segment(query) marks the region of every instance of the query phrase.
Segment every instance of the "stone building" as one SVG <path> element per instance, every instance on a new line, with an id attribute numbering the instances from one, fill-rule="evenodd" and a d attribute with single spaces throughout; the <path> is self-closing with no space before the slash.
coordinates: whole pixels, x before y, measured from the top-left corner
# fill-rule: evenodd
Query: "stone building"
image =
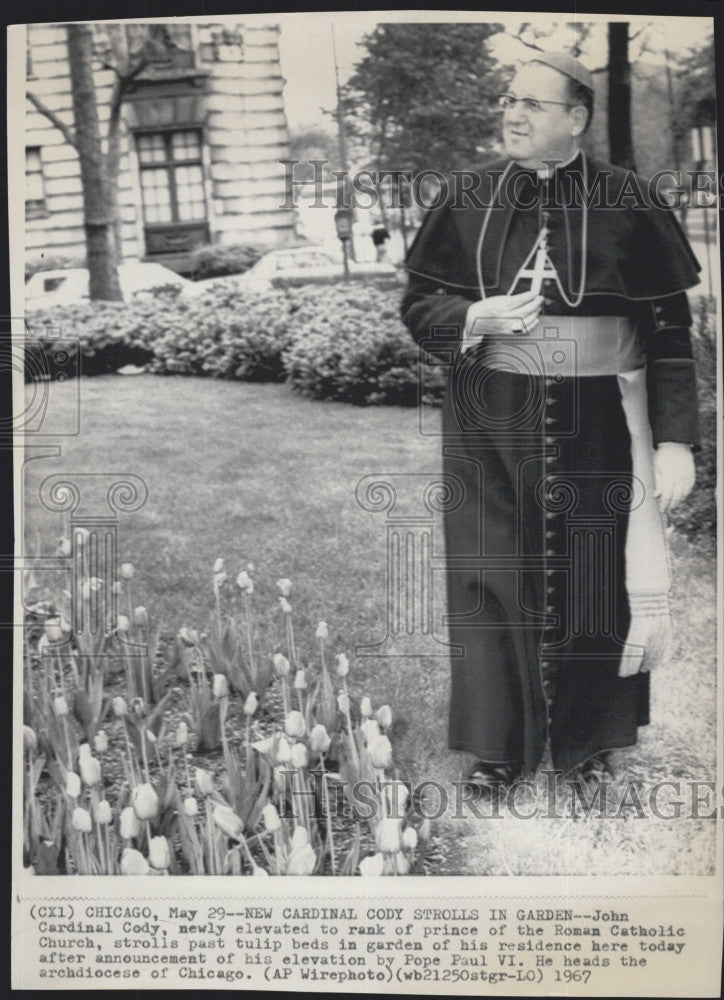
<path id="1" fill-rule="evenodd" d="M 280 160 L 289 156 L 289 135 L 285 111 L 276 24 L 157 23 L 124 25 L 119 29 L 96 25 L 94 72 L 102 136 L 106 134 L 115 74 L 107 31 L 123 31 L 123 44 L 131 58 L 136 51 L 149 55 L 146 66 L 134 79 L 121 106 L 121 152 L 118 191 L 122 255 L 124 260 L 154 260 L 182 270 L 190 250 L 207 243 L 279 246 L 294 240 L 294 213 L 285 207 L 285 175 Z M 54 123 L 28 99 L 26 103 L 26 263 L 82 262 L 85 252 L 80 164 L 75 150 Z M 28 26 L 27 90 L 69 127 L 74 126 L 66 26 L 33 23 Z"/>

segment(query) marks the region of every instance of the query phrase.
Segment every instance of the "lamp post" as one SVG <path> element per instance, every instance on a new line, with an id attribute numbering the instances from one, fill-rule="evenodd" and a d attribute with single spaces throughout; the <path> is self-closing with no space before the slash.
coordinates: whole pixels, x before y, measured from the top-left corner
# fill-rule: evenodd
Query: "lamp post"
<path id="1" fill-rule="evenodd" d="M 334 218 L 337 235 L 342 245 L 344 270 L 344 276 L 345 282 L 349 280 L 348 246 L 352 235 L 352 210 L 348 208 L 338 208 L 335 212 Z"/>

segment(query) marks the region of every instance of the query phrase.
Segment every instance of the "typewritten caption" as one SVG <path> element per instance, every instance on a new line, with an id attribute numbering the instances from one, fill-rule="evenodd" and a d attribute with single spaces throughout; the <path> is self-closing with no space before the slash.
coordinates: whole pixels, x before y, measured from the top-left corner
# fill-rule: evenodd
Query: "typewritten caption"
<path id="1" fill-rule="evenodd" d="M 567 905 L 540 905 L 540 900 L 477 904 L 443 905 L 422 900 L 363 903 L 358 900 L 318 903 L 299 901 L 242 902 L 235 900 L 189 903 L 153 900 L 116 902 L 67 898 L 23 901 L 23 953 L 34 960 L 23 964 L 22 985 L 57 989 L 164 985 L 182 988 L 269 987 L 317 990 L 386 988 L 393 992 L 433 992 L 443 984 L 453 984 L 459 992 L 510 993 L 558 992 L 569 986 L 597 992 L 625 977 L 631 987 L 647 981 L 673 981 L 687 973 L 701 945 L 697 938 L 697 921 L 687 920 L 686 907 L 682 918 L 663 923 L 651 917 L 658 910 L 651 900 L 625 899 L 625 905 L 600 905 L 584 898 Z"/>

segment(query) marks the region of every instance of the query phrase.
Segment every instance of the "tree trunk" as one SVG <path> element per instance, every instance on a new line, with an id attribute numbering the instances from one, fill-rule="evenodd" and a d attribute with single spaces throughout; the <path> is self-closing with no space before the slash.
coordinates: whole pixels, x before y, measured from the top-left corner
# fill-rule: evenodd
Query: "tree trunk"
<path id="1" fill-rule="evenodd" d="M 608 132 L 610 159 L 613 164 L 635 170 L 631 122 L 631 70 L 628 53 L 629 37 L 629 22 L 609 22 L 608 29 Z"/>
<path id="2" fill-rule="evenodd" d="M 108 148 L 105 160 L 106 164 L 106 175 L 109 197 L 109 215 L 112 226 L 115 262 L 119 264 L 123 260 L 122 237 L 122 231 L 118 192 L 118 180 L 121 151 L 120 110 L 120 104 L 116 113 L 112 109 L 108 129 Z"/>
<path id="3" fill-rule="evenodd" d="M 102 149 L 95 85 L 92 68 L 93 50 L 93 32 L 90 24 L 75 23 L 67 25 L 67 32 L 76 141 L 80 163 L 89 277 L 89 291 L 91 300 L 122 300 L 116 261 L 113 210 L 109 181 Z"/>

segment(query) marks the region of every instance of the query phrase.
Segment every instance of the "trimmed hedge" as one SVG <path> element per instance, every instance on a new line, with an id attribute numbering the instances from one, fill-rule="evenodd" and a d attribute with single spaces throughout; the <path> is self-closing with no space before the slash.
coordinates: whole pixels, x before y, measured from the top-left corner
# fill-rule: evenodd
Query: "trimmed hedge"
<path id="1" fill-rule="evenodd" d="M 418 350 L 399 318 L 399 292 L 371 284 L 339 282 L 335 285 L 277 289 L 264 293 L 241 292 L 234 280 L 218 282 L 204 294 L 193 298 L 159 294 L 153 301 L 85 303 L 33 313 L 30 320 L 33 336 L 40 340 L 47 359 L 62 346 L 72 353 L 74 345 L 52 337 L 56 329 L 79 343 L 83 375 L 115 371 L 127 364 L 148 365 L 150 371 L 161 374 L 206 375 L 221 378 L 266 381 L 289 381 L 295 389 L 312 398 L 341 400 L 359 404 L 436 402 L 444 390 L 444 378 L 437 369 L 420 366 Z"/>
<path id="2" fill-rule="evenodd" d="M 259 246 L 251 244 L 237 244 L 226 246 L 210 244 L 197 248 L 188 254 L 188 259 L 183 268 L 183 273 L 193 280 L 242 274 L 250 268 L 268 251 L 268 247 Z"/>
<path id="3" fill-rule="evenodd" d="M 440 398 L 444 389 L 444 378 L 438 370 L 420 364 L 419 351 L 399 317 L 399 296 L 371 285 L 350 285 L 301 289 L 292 297 L 297 306 L 292 322 L 294 330 L 290 345 L 284 353 L 284 361 L 292 387 L 314 399 L 333 399 L 364 405 L 380 403 L 414 405 L 419 401 L 432 402 Z"/>
<path id="4" fill-rule="evenodd" d="M 233 282 L 220 282 L 211 293 L 192 299 L 178 299 L 173 308 L 159 315 L 153 328 L 145 331 L 144 345 L 153 353 L 149 369 L 155 373 L 194 374 L 220 378 L 256 381 L 283 381 L 286 377 L 282 354 L 289 344 L 292 333 L 289 321 L 289 299 L 282 291 L 274 291 L 262 294 L 240 294 Z"/>

